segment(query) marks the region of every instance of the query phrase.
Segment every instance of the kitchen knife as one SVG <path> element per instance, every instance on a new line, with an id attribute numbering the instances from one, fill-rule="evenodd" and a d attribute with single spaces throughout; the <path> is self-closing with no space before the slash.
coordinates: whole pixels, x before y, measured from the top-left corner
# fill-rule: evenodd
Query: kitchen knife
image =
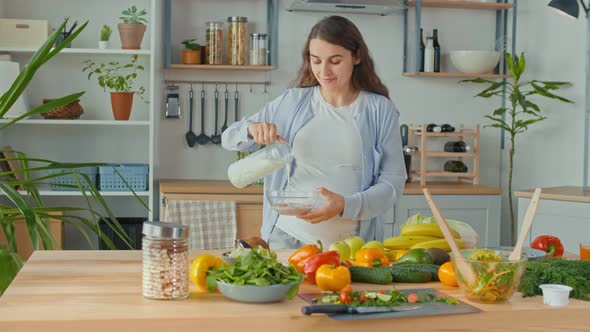
<path id="1" fill-rule="evenodd" d="M 314 313 L 331 314 L 341 313 L 358 314 L 378 313 L 387 312 L 395 312 L 415 310 L 423 306 L 419 304 L 413 304 L 394 306 L 352 306 L 336 304 L 322 304 L 320 305 L 305 306 L 301 308 L 301 312 L 306 315 L 310 315 Z"/>

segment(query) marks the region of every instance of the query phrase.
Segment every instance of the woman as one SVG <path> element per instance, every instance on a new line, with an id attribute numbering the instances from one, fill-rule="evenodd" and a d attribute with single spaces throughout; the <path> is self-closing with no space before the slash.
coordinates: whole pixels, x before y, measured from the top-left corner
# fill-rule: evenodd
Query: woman
<path id="1" fill-rule="evenodd" d="M 278 215 L 264 199 L 262 237 L 273 248 L 296 248 L 319 239 L 326 244 L 358 234 L 366 240 L 383 240 L 384 213 L 393 206 L 402 193 L 406 175 L 402 153 L 397 110 L 389 99 L 388 91 L 375 72 L 372 58 L 358 28 L 346 18 L 334 16 L 322 19 L 312 28 L 303 51 L 303 62 L 296 82 L 297 88 L 289 89 L 271 102 L 260 112 L 233 124 L 222 134 L 222 146 L 229 150 L 249 151 L 254 145 L 283 141 L 291 146 L 294 158 L 291 167 L 281 169 L 265 177 L 265 193 L 276 190 L 317 191 L 325 198 L 322 207 L 297 216 Z M 286 172 L 288 168 L 291 172 L 289 179 Z"/>

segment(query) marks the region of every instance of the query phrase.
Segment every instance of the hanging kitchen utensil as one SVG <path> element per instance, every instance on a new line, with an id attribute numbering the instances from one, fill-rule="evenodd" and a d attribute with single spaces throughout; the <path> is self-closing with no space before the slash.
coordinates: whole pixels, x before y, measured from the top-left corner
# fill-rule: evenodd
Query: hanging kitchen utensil
<path id="1" fill-rule="evenodd" d="M 404 146 L 408 145 L 408 126 L 405 124 L 404 124 L 400 126 L 400 131 L 402 143 L 402 147 L 406 147 Z"/>
<path id="2" fill-rule="evenodd" d="M 207 144 L 210 140 L 210 137 L 205 134 L 205 122 L 205 93 L 204 86 L 202 86 L 201 95 L 201 132 L 199 136 L 197 136 L 197 143 L 201 145 Z"/>
<path id="3" fill-rule="evenodd" d="M 536 210 L 537 204 L 541 194 L 541 188 L 536 188 L 534 192 L 530 203 L 526 212 L 519 236 L 516 244 L 511 255 L 507 258 L 511 261 L 518 261 L 521 259 L 522 247 L 525 240 L 527 234 L 533 221 Z"/>
<path id="4" fill-rule="evenodd" d="M 228 115 L 228 109 L 229 103 L 228 101 L 229 97 L 229 93 L 227 87 L 227 83 L 226 86 L 224 96 L 224 103 L 225 101 L 224 110 L 224 122 L 222 127 L 221 130 L 222 134 L 228 127 L 227 128 Z"/>
<path id="5" fill-rule="evenodd" d="M 189 95 L 189 129 L 185 136 L 186 136 L 186 140 L 189 147 L 194 147 L 195 144 L 198 140 L 198 136 L 194 133 L 192 129 L 193 119 L 193 92 L 192 85 L 190 86 Z"/>
<path id="6" fill-rule="evenodd" d="M 173 118 L 177 119 L 181 117 L 180 102 L 179 92 L 177 86 L 167 86 L 166 91 L 165 118 Z"/>
<path id="7" fill-rule="evenodd" d="M 237 89 L 237 85 L 236 84 L 236 89 L 234 95 L 234 120 L 236 123 L 239 119 L 238 118 L 238 103 L 239 93 Z"/>
<path id="8" fill-rule="evenodd" d="M 211 137 L 211 141 L 213 144 L 217 144 L 217 145 L 221 143 L 221 136 L 218 132 L 218 128 L 219 104 L 219 95 L 218 90 L 216 85 L 214 93 L 214 108 L 215 112 L 214 125 L 214 133 Z"/>
<path id="9" fill-rule="evenodd" d="M 451 248 L 452 252 L 455 257 L 455 265 L 461 274 L 467 285 L 474 285 L 476 280 L 476 276 L 470 264 L 465 259 L 459 248 L 449 227 L 441 213 L 438 207 L 434 202 L 428 189 L 424 187 L 423 192 L 437 222 L 444 236 Z"/>

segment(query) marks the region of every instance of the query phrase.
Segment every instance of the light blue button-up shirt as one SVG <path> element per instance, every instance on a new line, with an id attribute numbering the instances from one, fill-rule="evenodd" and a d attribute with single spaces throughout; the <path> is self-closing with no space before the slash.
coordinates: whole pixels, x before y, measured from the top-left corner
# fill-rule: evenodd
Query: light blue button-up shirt
<path id="1" fill-rule="evenodd" d="M 399 128 L 399 113 L 391 101 L 385 97 L 372 93 L 367 93 L 367 106 L 352 117 L 359 137 L 350 137 L 361 141 L 362 152 L 361 161 L 362 165 L 359 175 L 359 187 L 357 192 L 349 196 L 344 196 L 345 205 L 342 217 L 360 221 L 357 230 L 359 235 L 367 241 L 374 240 L 382 241 L 384 236 L 384 213 L 393 207 L 403 192 L 404 184 L 407 177 L 403 156 Z M 313 117 L 310 106 L 313 88 L 295 88 L 289 89 L 265 106 L 263 110 L 232 124 L 222 135 L 222 146 L 228 150 L 251 151 L 255 145 L 254 141 L 248 138 L 248 125 L 257 122 L 275 123 L 277 130 L 277 134 L 285 138 L 288 144 L 292 147 L 293 140 L 298 131 Z M 260 236 L 268 242 L 279 215 L 271 208 L 266 192 L 283 190 L 287 184 L 287 168 L 282 168 L 264 177 L 263 220 Z M 346 149 L 346 141 L 340 146 L 335 146 L 334 149 Z M 290 168 L 292 173 L 296 166 L 297 161 L 293 160 Z"/>

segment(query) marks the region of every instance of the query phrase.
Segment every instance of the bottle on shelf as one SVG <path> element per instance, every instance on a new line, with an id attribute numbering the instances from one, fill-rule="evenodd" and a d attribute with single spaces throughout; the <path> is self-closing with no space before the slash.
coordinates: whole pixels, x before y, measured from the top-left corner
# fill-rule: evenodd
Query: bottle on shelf
<path id="1" fill-rule="evenodd" d="M 452 126 L 448 124 L 444 124 L 439 128 L 441 128 L 441 132 L 455 132 L 455 128 Z"/>
<path id="2" fill-rule="evenodd" d="M 441 50 L 440 45 L 438 39 L 438 29 L 434 29 L 433 32 L 433 38 L 434 58 L 433 64 L 434 68 L 434 72 L 440 72 L 441 54 Z"/>
<path id="3" fill-rule="evenodd" d="M 444 151 L 447 152 L 458 152 L 462 153 L 471 151 L 471 147 L 463 141 L 450 141 L 444 144 Z"/>
<path id="4" fill-rule="evenodd" d="M 450 160 L 444 163 L 444 171 L 448 172 L 463 173 L 467 173 L 468 171 L 468 167 L 462 161 L 454 160 Z"/>
<path id="5" fill-rule="evenodd" d="M 424 72 L 433 72 L 434 70 L 434 52 L 433 41 L 431 36 L 427 35 L 426 40 L 426 45 L 424 53 Z"/>
<path id="6" fill-rule="evenodd" d="M 421 27 L 420 32 L 420 57 L 421 61 L 420 66 L 420 72 L 424 72 L 424 65 L 425 45 L 423 39 L 423 30 Z"/>
<path id="7" fill-rule="evenodd" d="M 426 131 L 429 132 L 441 132 L 441 127 L 435 124 L 431 123 L 432 124 L 427 125 Z"/>

